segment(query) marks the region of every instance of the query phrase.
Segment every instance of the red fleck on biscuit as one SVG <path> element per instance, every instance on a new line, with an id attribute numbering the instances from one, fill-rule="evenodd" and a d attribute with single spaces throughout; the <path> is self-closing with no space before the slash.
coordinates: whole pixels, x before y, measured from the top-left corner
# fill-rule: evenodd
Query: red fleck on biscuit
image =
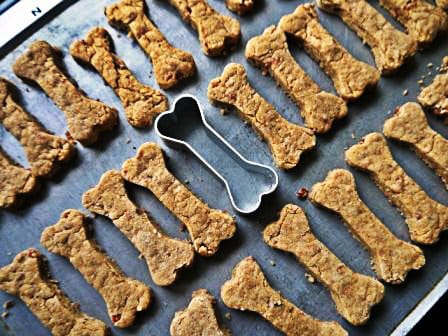
<path id="1" fill-rule="evenodd" d="M 20 142 L 24 148 L 28 161 L 31 166 L 31 171 L 34 176 L 48 177 L 57 171 L 61 163 L 68 161 L 75 154 L 75 147 L 69 140 L 51 134 L 46 130 L 13 99 L 13 91 L 15 88 L 12 83 L 0 77 L 0 120 L 7 130 L 13 134 Z"/>
<path id="2" fill-rule="evenodd" d="M 348 109 L 346 103 L 343 99 L 332 94 L 324 91 L 309 77 L 292 56 L 288 48 L 285 34 L 282 30 L 273 26 L 266 28 L 262 35 L 254 37 L 247 42 L 245 54 L 246 58 L 274 78 L 286 94 L 299 106 L 301 114 L 307 127 L 318 133 L 324 133 L 329 131 L 334 121 L 343 117 L 347 114 Z"/>
<path id="3" fill-rule="evenodd" d="M 335 212 L 341 216 L 350 230 L 368 250 L 371 255 L 373 268 L 379 278 L 389 283 L 402 283 L 409 271 L 419 269 L 425 264 L 425 260 L 422 250 L 416 246 L 399 239 L 375 216 L 360 198 L 357 192 L 354 177 L 349 171 L 342 169 L 336 169 L 329 172 L 325 180 L 314 185 L 310 194 L 311 201 L 315 203 Z"/>
<path id="4" fill-rule="evenodd" d="M 263 234 L 264 240 L 269 246 L 294 254 L 298 261 L 305 266 L 308 271 L 328 288 L 338 311 L 347 321 L 354 325 L 361 325 L 366 323 L 369 318 L 371 308 L 382 300 L 384 293 L 384 286 L 373 278 L 354 272 L 340 260 L 321 242 L 314 236 L 302 209 L 292 204 L 286 204 L 280 214 L 280 218 L 266 227 Z"/>
<path id="5" fill-rule="evenodd" d="M 29 46 L 28 50 L 17 59 L 13 66 L 13 70 L 16 75 L 20 77 L 37 83 L 62 111 L 65 115 L 68 125 L 68 129 L 72 137 L 84 145 L 90 145 L 97 141 L 101 132 L 112 129 L 118 123 L 118 115 L 117 110 L 106 105 L 96 100 L 91 99 L 85 96 L 66 76 L 57 65 L 59 61 L 60 56 L 52 46 L 44 41 L 36 41 Z"/>
<path id="6" fill-rule="evenodd" d="M 124 328 L 133 325 L 136 313 L 147 308 L 150 303 L 150 289 L 144 284 L 137 280 L 126 277 L 116 263 L 102 251 L 95 241 L 88 238 L 85 216 L 77 210 L 69 209 L 62 213 L 60 219 L 56 224 L 45 229 L 41 237 L 41 244 L 50 251 L 68 258 L 73 265 L 100 294 L 105 302 L 112 321 L 116 327 Z"/>
<path id="7" fill-rule="evenodd" d="M 232 272 L 232 278 L 224 283 L 221 289 L 221 297 L 225 305 L 234 309 L 254 311 L 259 314 L 268 321 L 275 327 L 287 335 L 293 336 L 306 335 L 337 336 L 346 336 L 349 334 L 335 321 L 328 322 L 315 319 L 301 310 L 282 296 L 281 293 L 273 289 L 267 281 L 260 267 L 253 257 L 247 257 L 236 265 Z"/>
<path id="8" fill-rule="evenodd" d="M 225 16 L 217 12 L 210 6 L 206 0 L 168 0 L 175 7 L 176 7 L 183 20 L 190 24 L 193 28 L 197 30 L 202 49 L 205 54 L 209 56 L 215 56 L 222 55 L 230 49 L 234 49 L 239 41 L 241 36 L 240 25 L 238 21 L 231 17 Z"/>
<path id="9" fill-rule="evenodd" d="M 160 147 L 154 143 L 145 143 L 139 148 L 135 157 L 124 162 L 121 172 L 122 176 L 128 181 L 146 188 L 150 190 L 187 228 L 190 234 L 194 248 L 200 255 L 206 256 L 210 256 L 216 253 L 221 242 L 234 236 L 236 229 L 236 224 L 235 219 L 225 212 L 220 210 L 212 209 L 195 195 L 184 185 L 169 172 L 166 166 L 162 151 Z"/>
<path id="10" fill-rule="evenodd" d="M 370 46 L 378 68 L 384 74 L 392 73 L 402 66 L 406 59 L 414 55 L 417 50 L 417 43 L 413 38 L 397 29 L 390 23 L 373 7 L 365 0 L 317 0 L 318 7 L 324 10 L 338 15 L 364 42 Z"/>
<path id="11" fill-rule="evenodd" d="M 363 137 L 362 142 L 356 144 L 347 150 L 345 154 L 345 158 L 348 164 L 368 172 L 372 177 L 377 185 L 383 192 L 392 204 L 399 208 L 405 217 L 410 231 L 410 236 L 413 241 L 424 244 L 430 244 L 434 243 L 439 239 L 440 233 L 448 228 L 448 207 L 430 198 L 426 192 L 410 177 L 406 173 L 397 163 L 393 158 L 385 139 L 380 133 L 371 133 Z"/>
<path id="12" fill-rule="evenodd" d="M 283 16 L 279 23 L 279 28 L 291 35 L 303 44 L 305 50 L 320 66 L 332 80 L 339 95 L 346 100 L 353 100 L 359 98 L 365 91 L 369 87 L 375 86 L 380 81 L 380 74 L 378 70 L 368 64 L 356 59 L 320 24 L 316 9 L 314 4 L 307 3 L 297 7 L 293 13 Z"/>
<path id="13" fill-rule="evenodd" d="M 53 336 L 107 336 L 107 326 L 101 321 L 88 316 L 80 311 L 77 305 L 72 302 L 61 290 L 55 282 L 48 278 L 47 271 L 43 264 L 44 260 L 39 251 L 35 249 L 28 249 L 18 254 L 14 259 L 12 263 L 0 269 L 0 290 L 19 297 L 37 317 L 50 331 Z"/>
<path id="14" fill-rule="evenodd" d="M 152 278 L 155 283 L 160 286 L 166 286 L 171 284 L 176 280 L 179 273 L 185 268 L 192 265 L 194 258 L 194 252 L 193 248 L 189 242 L 172 238 L 165 234 L 149 217 L 147 213 L 139 208 L 129 199 L 124 185 L 125 181 L 118 171 L 111 170 L 103 174 L 98 184 L 84 193 L 82 200 L 83 205 L 92 212 L 106 216 L 122 231 L 135 246 L 145 259 Z"/>
<path id="15" fill-rule="evenodd" d="M 384 123 L 383 131 L 386 137 L 392 138 L 410 144 L 415 151 L 442 179 L 448 190 L 448 140 L 443 137 L 429 126 L 426 116 L 419 104 L 415 103 L 407 103 L 395 110 L 395 114 Z"/>
<path id="16" fill-rule="evenodd" d="M 168 110 L 168 102 L 166 96 L 161 92 L 139 82 L 127 67 L 125 63 L 118 56 L 111 52 L 110 40 L 110 36 L 106 30 L 99 27 L 92 29 L 84 40 L 78 40 L 71 44 L 70 51 L 71 55 L 77 59 L 90 64 L 98 71 L 119 97 L 124 107 L 127 118 L 130 124 L 136 127 L 143 127 L 150 126 L 157 115 L 162 112 Z"/>
<path id="17" fill-rule="evenodd" d="M 170 44 L 159 30 L 145 14 L 145 4 L 144 0 L 122 0 L 105 8 L 105 14 L 110 24 L 120 29 L 126 30 L 135 39 L 150 58 L 153 64 L 155 77 L 157 82 L 161 88 L 166 89 L 173 87 L 183 80 L 194 75 L 196 71 L 194 60 L 191 54 L 180 49 L 174 47 Z"/>
<path id="18" fill-rule="evenodd" d="M 269 145 L 277 166 L 284 169 L 289 169 L 295 167 L 298 163 L 302 153 L 309 150 L 315 146 L 316 138 L 311 130 L 291 123 L 285 119 L 276 111 L 274 107 L 270 104 L 252 88 L 247 79 L 246 71 L 242 65 L 231 63 L 225 67 L 221 76 L 212 80 L 209 84 L 208 89 L 208 97 L 212 102 L 229 105 L 235 107 L 242 119 L 246 120 L 261 136 Z"/>

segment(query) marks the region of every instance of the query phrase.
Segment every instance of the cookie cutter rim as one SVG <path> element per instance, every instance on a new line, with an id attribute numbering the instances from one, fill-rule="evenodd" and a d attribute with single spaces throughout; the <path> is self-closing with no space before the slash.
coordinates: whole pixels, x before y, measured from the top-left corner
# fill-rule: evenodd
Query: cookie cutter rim
<path id="1" fill-rule="evenodd" d="M 179 145 L 187 148 L 222 182 L 225 186 L 233 208 L 238 212 L 244 214 L 249 214 L 254 212 L 260 207 L 263 196 L 273 193 L 277 189 L 279 178 L 277 172 L 271 167 L 267 165 L 252 161 L 247 159 L 240 153 L 229 143 L 208 123 L 199 100 L 194 95 L 188 94 L 182 94 L 176 98 L 170 109 L 158 115 L 154 123 L 154 128 L 158 136 L 168 145 Z M 185 98 L 193 100 L 198 108 L 202 124 L 205 126 L 206 131 L 212 134 L 216 139 L 220 141 L 219 147 L 225 151 L 233 158 L 237 157 L 247 170 L 257 170 L 259 171 L 267 169 L 271 173 L 274 178 L 274 181 L 269 189 L 261 193 L 255 203 L 246 209 L 240 208 L 236 203 L 228 181 L 200 154 L 186 141 L 181 140 L 162 134 L 159 128 L 159 122 L 164 116 L 175 113 L 178 102 Z"/>

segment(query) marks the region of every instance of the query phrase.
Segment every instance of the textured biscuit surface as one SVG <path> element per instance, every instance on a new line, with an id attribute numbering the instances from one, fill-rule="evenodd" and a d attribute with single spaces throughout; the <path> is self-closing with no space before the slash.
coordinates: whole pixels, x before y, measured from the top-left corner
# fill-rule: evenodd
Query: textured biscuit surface
<path id="1" fill-rule="evenodd" d="M 447 10 L 448 8 L 448 0 L 436 0 L 436 2 L 437 6 L 443 9 Z"/>
<path id="2" fill-rule="evenodd" d="M 205 289 L 200 289 L 193 292 L 191 302 L 185 310 L 176 312 L 170 327 L 170 332 L 171 336 L 202 336 L 206 335 L 221 336 L 227 336 L 231 334 L 228 331 L 220 327 L 216 318 L 213 306 L 215 303 L 214 297 Z"/>
<path id="3" fill-rule="evenodd" d="M 368 87 L 375 86 L 378 82 L 380 78 L 380 74 L 378 70 L 367 64 L 356 59 L 321 25 L 314 5 L 310 3 L 298 6 L 293 13 L 282 17 L 279 23 L 279 28 L 298 39 L 303 45 L 308 54 L 316 61 L 332 80 L 337 91 L 345 100 L 352 100 L 361 96 Z"/>
<path id="4" fill-rule="evenodd" d="M 229 64 L 225 68 L 221 76 L 212 80 L 208 87 L 208 97 L 211 101 L 228 105 L 235 107 L 242 119 L 246 120 L 261 136 L 269 145 L 277 166 L 284 169 L 289 169 L 294 167 L 298 164 L 301 154 L 305 151 L 309 150 L 315 146 L 316 139 L 313 133 L 310 129 L 298 126 L 289 122 L 280 115 L 271 104 L 270 104 L 251 87 L 247 80 L 246 72 L 243 66 L 239 64 Z"/>
<path id="5" fill-rule="evenodd" d="M 432 41 L 436 37 L 438 32 L 448 28 L 448 16 L 441 8 L 436 7 L 426 0 L 380 0 L 380 4 L 389 11 L 391 15 L 395 18 L 404 26 L 411 37 L 419 43 L 427 43 Z"/>
<path id="6" fill-rule="evenodd" d="M 23 196 L 34 191 L 36 187 L 36 180 L 31 171 L 20 166 L 13 161 L 0 147 L 0 208 L 11 208 L 9 207 L 17 206 Z"/>
<path id="7" fill-rule="evenodd" d="M 70 48 L 70 53 L 74 57 L 92 65 L 98 71 L 119 97 L 124 107 L 127 119 L 132 126 L 139 127 L 143 127 L 151 125 L 154 118 L 160 113 L 168 110 L 168 104 L 166 96 L 161 92 L 139 82 L 120 58 L 111 51 L 110 36 L 106 30 L 99 27 L 92 29 L 84 40 L 75 41 Z"/>
<path id="8" fill-rule="evenodd" d="M 82 201 L 83 205 L 92 212 L 108 217 L 133 243 L 146 260 L 152 279 L 157 285 L 166 286 L 174 282 L 182 269 L 191 265 L 194 259 L 194 253 L 193 248 L 190 243 L 172 238 L 163 233 L 152 221 L 144 210 L 137 208 L 135 204 L 129 199 L 124 184 L 124 180 L 118 171 L 108 171 L 102 175 L 98 185 L 84 193 Z"/>
<path id="9" fill-rule="evenodd" d="M 336 169 L 330 172 L 325 180 L 314 185 L 310 194 L 310 198 L 313 202 L 333 211 L 341 216 L 351 231 L 365 246 L 370 252 L 372 259 L 372 265 L 379 278 L 390 283 L 400 283 L 404 281 L 407 274 L 410 270 L 416 270 L 421 268 L 425 264 L 425 259 L 422 251 L 416 246 L 408 243 L 397 238 L 370 210 L 360 198 L 357 192 L 354 177 L 349 171 L 342 169 Z"/>
<path id="10" fill-rule="evenodd" d="M 344 22 L 366 43 L 370 46 L 375 59 L 376 64 L 380 71 L 385 74 L 393 72 L 399 68 L 408 57 L 412 56 L 416 53 L 417 47 L 416 41 L 406 34 L 393 27 L 384 17 L 365 0 L 317 0 L 318 6 L 322 9 L 339 15 Z"/>
<path id="11" fill-rule="evenodd" d="M 285 92 L 299 107 L 306 126 L 318 133 L 324 133 L 330 129 L 335 119 L 341 118 L 347 114 L 347 106 L 343 99 L 327 92 L 322 91 L 318 85 L 309 77 L 294 59 L 289 51 L 287 44 L 286 37 L 282 30 L 274 26 L 270 26 L 264 31 L 262 35 L 254 37 L 247 43 L 245 54 L 247 59 L 272 76 L 282 88 Z"/>
<path id="12" fill-rule="evenodd" d="M 240 15 L 244 15 L 252 10 L 254 5 L 254 1 L 252 0 L 226 0 L 226 5 L 228 9 Z"/>
<path id="13" fill-rule="evenodd" d="M 383 131 L 386 137 L 392 138 L 410 144 L 415 151 L 429 166 L 433 168 L 442 179 L 448 190 L 448 140 L 443 137 L 432 129 L 429 125 L 424 112 L 418 103 L 407 103 L 395 110 L 395 114 L 384 123 Z"/>
<path id="14" fill-rule="evenodd" d="M 117 110 L 113 109 L 98 101 L 86 97 L 66 76 L 57 65 L 60 61 L 60 57 L 54 48 L 45 41 L 36 41 L 29 46 L 28 50 L 17 59 L 13 66 L 13 70 L 16 75 L 20 77 L 37 83 L 62 111 L 66 117 L 69 131 L 72 137 L 85 145 L 91 144 L 97 141 L 100 132 L 109 130 L 115 126 L 118 120 Z"/>
<path id="15" fill-rule="evenodd" d="M 353 325 L 360 325 L 366 323 L 369 318 L 371 307 L 381 301 L 384 295 L 384 286 L 373 278 L 354 272 L 340 260 L 321 242 L 312 233 L 306 217 L 302 209 L 292 204 L 285 205 L 280 214 L 280 218 L 266 227 L 264 231 L 264 241 L 270 246 L 294 254 L 300 263 L 304 265 L 310 273 L 328 288 L 340 314 Z"/>
<path id="16" fill-rule="evenodd" d="M 150 303 L 150 289 L 144 284 L 139 281 L 126 277 L 116 263 L 102 251 L 96 243 L 88 237 L 85 216 L 77 210 L 69 209 L 62 213 L 60 219 L 56 224 L 45 229 L 41 237 L 41 244 L 50 251 L 68 258 L 73 265 L 95 289 L 99 292 L 106 304 L 110 318 L 116 327 L 127 327 L 133 324 L 137 312 L 146 309 Z"/>
<path id="17" fill-rule="evenodd" d="M 419 95 L 418 98 L 419 103 L 426 107 L 432 108 L 435 115 L 439 115 L 445 117 L 445 123 L 448 123 L 448 55 L 443 60 L 441 68 L 441 73 L 435 76 L 432 83 L 423 89 Z"/>
<path id="18" fill-rule="evenodd" d="M 369 172 L 377 185 L 383 192 L 392 204 L 399 208 L 405 217 L 410 231 L 410 236 L 413 241 L 424 244 L 430 244 L 437 241 L 441 232 L 448 228 L 448 207 L 433 200 L 427 194 L 411 177 L 409 177 L 393 158 L 391 153 L 383 136 L 378 133 L 372 133 L 367 135 L 357 144 L 348 149 L 345 154 L 345 159 L 350 165 Z"/>
<path id="19" fill-rule="evenodd" d="M 46 272 L 43 266 L 43 258 L 39 251 L 32 249 L 28 249 L 18 254 L 14 259 L 12 263 L 0 269 L 0 290 L 19 297 L 38 318 L 51 332 L 55 336 L 103 336 L 107 335 L 107 326 L 101 321 L 97 320 L 82 313 L 79 309 L 60 289 L 56 283 L 47 277 Z"/>
<path id="20" fill-rule="evenodd" d="M 184 21 L 188 22 L 193 28 L 197 30 L 202 49 L 205 54 L 211 56 L 216 56 L 224 54 L 228 50 L 234 48 L 239 41 L 241 34 L 239 22 L 235 19 L 221 14 L 217 12 L 210 6 L 206 0 L 168 0 L 177 9 Z"/>
<path id="21" fill-rule="evenodd" d="M 75 148 L 72 143 L 66 139 L 51 134 L 47 131 L 16 102 L 13 97 L 14 85 L 5 79 L 0 77 L 0 120 L 7 130 L 13 134 L 21 143 L 25 151 L 28 161 L 31 166 L 31 171 L 34 176 L 50 176 L 59 168 L 59 164 L 70 159 L 75 152 Z"/>
<path id="22" fill-rule="evenodd" d="M 133 36 L 152 61 L 156 80 L 160 87 L 166 89 L 173 87 L 184 79 L 193 76 L 196 70 L 194 60 L 191 54 L 172 46 L 166 39 L 158 29 L 145 14 L 144 0 L 122 0 L 105 8 L 105 14 L 110 24 L 127 31 Z"/>
<path id="23" fill-rule="evenodd" d="M 247 257 L 236 265 L 232 272 L 232 278 L 223 284 L 221 291 L 221 297 L 225 305 L 231 308 L 256 312 L 285 334 L 291 336 L 344 336 L 349 334 L 335 321 L 326 322 L 315 319 L 298 308 L 270 286 L 260 267 L 253 257 Z"/>
<path id="24" fill-rule="evenodd" d="M 185 225 L 189 232 L 193 243 L 194 249 L 201 255 L 206 256 L 210 256 L 216 253 L 222 240 L 231 239 L 235 233 L 236 229 L 236 221 L 227 213 L 220 210 L 212 209 L 196 196 L 184 185 L 170 173 L 166 166 L 162 151 L 159 146 L 154 143 L 145 143 L 139 148 L 135 157 L 124 162 L 121 173 L 124 178 L 128 181 L 148 189 Z"/>

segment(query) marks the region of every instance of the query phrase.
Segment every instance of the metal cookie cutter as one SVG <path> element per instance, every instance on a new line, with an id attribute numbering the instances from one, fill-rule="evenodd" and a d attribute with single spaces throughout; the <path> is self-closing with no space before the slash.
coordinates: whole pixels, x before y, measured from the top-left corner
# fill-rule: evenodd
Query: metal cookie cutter
<path id="1" fill-rule="evenodd" d="M 155 122 L 155 131 L 165 143 L 172 146 L 188 148 L 225 186 L 232 205 L 239 212 L 245 214 L 252 213 L 259 208 L 263 196 L 271 193 L 278 187 L 278 175 L 271 167 L 247 160 L 214 129 L 208 124 L 198 100 L 193 95 L 181 95 L 175 101 L 172 109 L 159 115 Z M 204 145 L 205 138 L 213 140 Z M 201 124 L 206 127 L 197 127 L 197 124 Z M 205 154 L 209 159 L 208 161 L 201 153 Z"/>

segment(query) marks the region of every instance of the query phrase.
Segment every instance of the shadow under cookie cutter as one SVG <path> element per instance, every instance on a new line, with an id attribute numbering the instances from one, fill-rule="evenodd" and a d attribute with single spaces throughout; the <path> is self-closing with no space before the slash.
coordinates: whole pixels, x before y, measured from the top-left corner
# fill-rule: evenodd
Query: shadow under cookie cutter
<path id="1" fill-rule="evenodd" d="M 266 165 L 247 160 L 214 129 L 207 123 L 199 101 L 192 95 L 185 94 L 178 97 L 170 110 L 159 115 L 156 120 L 154 125 L 156 133 L 167 145 L 175 147 L 186 147 L 224 184 L 233 207 L 240 213 L 247 214 L 254 212 L 259 208 L 263 196 L 274 192 L 278 185 L 278 176 L 274 169 Z M 207 147 L 201 146 L 203 151 L 207 150 L 216 156 L 214 160 L 208 160 L 191 144 L 203 136 L 204 132 L 212 141 Z M 222 165 L 220 173 L 217 166 L 221 163 L 223 158 L 215 155 L 217 151 L 210 150 L 212 147 L 219 148 L 238 164 L 232 169 L 227 169 L 232 165 Z M 229 180 L 234 179 L 234 175 L 238 175 L 239 179 L 235 178 L 238 188 L 243 183 L 247 183 L 247 188 L 239 188 L 235 190 Z M 192 127 L 192 131 L 188 131 L 188 125 L 200 123 L 202 127 Z"/>

